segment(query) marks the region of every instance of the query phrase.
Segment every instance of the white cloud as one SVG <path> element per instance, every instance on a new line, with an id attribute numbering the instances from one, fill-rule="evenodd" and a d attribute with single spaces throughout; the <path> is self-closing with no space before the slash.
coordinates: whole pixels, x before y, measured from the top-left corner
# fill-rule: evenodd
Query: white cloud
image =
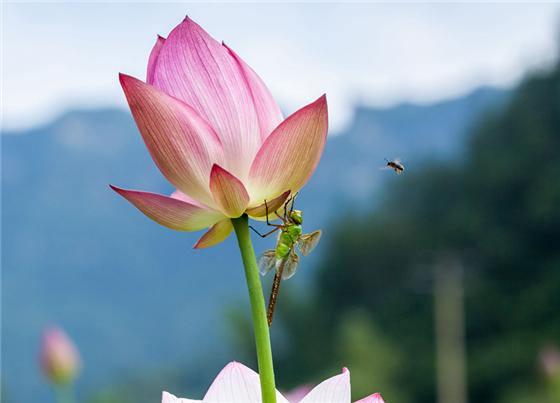
<path id="1" fill-rule="evenodd" d="M 12 4 L 5 4 L 4 28 L 4 124 L 9 128 L 30 126 L 50 118 L 68 107 L 125 105 L 116 76 L 120 70 L 143 78 L 147 56 L 157 33 L 166 34 L 187 13 L 218 39 L 224 39 L 260 73 L 289 113 L 327 91 L 332 124 L 338 128 L 350 117 L 353 103 L 357 100 L 376 105 L 385 105 L 405 100 L 425 102 L 460 93 L 482 84 L 511 85 L 528 69 L 550 60 L 555 49 L 557 4 L 381 4 L 180 4 Z"/>

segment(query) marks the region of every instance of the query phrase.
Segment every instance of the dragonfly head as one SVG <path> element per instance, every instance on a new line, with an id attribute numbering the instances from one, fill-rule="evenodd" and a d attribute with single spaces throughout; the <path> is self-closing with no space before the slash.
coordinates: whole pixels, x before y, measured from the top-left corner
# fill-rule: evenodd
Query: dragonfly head
<path id="1" fill-rule="evenodd" d="M 302 224 L 302 211 L 300 210 L 294 210 L 289 213 L 289 221 L 295 224 L 300 225 Z"/>

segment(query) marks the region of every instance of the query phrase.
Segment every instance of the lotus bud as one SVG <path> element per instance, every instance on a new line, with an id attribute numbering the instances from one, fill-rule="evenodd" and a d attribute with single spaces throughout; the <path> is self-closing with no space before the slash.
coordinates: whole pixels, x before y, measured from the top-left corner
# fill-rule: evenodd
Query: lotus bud
<path id="1" fill-rule="evenodd" d="M 543 371 L 548 377 L 554 377 L 560 375 L 560 351 L 555 346 L 549 345 L 541 349 L 540 356 L 540 364 Z"/>
<path id="2" fill-rule="evenodd" d="M 42 337 L 40 356 L 40 363 L 43 372 L 50 382 L 59 386 L 70 384 L 75 380 L 79 371 L 80 363 L 79 354 L 73 343 L 64 331 L 61 329 L 53 327 L 45 330 Z"/>

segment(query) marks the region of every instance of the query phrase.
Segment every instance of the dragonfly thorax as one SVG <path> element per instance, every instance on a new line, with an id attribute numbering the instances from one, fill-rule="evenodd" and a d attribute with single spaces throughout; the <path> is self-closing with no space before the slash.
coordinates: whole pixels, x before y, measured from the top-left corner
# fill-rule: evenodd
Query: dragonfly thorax
<path id="1" fill-rule="evenodd" d="M 295 244 L 299 239 L 302 233 L 302 229 L 301 225 L 292 224 L 288 224 L 283 228 L 281 232 L 277 243 L 276 252 L 276 257 L 280 259 L 286 257 Z"/>

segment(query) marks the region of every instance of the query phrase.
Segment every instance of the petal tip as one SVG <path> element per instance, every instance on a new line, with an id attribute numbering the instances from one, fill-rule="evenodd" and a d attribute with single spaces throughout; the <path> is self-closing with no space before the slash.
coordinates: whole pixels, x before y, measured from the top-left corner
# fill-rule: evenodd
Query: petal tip
<path id="1" fill-rule="evenodd" d="M 114 185 L 110 184 L 109 185 L 110 189 L 111 189 L 117 193 L 122 195 L 123 189 Z"/>
<path id="2" fill-rule="evenodd" d="M 326 93 L 322 95 L 316 100 L 316 101 L 312 103 L 312 105 L 316 105 L 318 108 L 327 110 L 327 97 Z"/>
<path id="3" fill-rule="evenodd" d="M 132 83 L 136 81 L 141 81 L 127 74 L 123 73 L 119 73 L 119 81 L 120 83 L 122 88 L 126 91 Z"/>

